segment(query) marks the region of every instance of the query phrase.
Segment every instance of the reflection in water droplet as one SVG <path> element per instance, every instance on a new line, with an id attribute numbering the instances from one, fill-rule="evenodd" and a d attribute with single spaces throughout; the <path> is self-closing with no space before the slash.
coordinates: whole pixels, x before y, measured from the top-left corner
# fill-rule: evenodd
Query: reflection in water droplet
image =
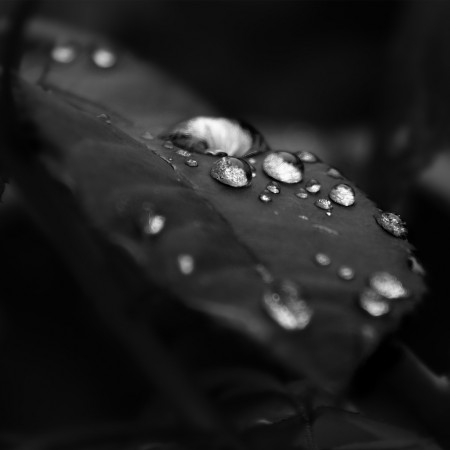
<path id="1" fill-rule="evenodd" d="M 211 177 L 224 184 L 234 187 L 246 187 L 250 185 L 252 180 L 252 173 L 250 165 L 245 160 L 232 157 L 223 157 L 216 161 L 213 165 L 210 172 Z"/>
<path id="2" fill-rule="evenodd" d="M 327 211 L 331 211 L 333 209 L 333 205 L 332 205 L 330 200 L 323 198 L 319 198 L 321 199 L 317 199 L 314 204 L 319 208 Z"/>
<path id="3" fill-rule="evenodd" d="M 306 184 L 306 191 L 308 191 L 310 193 L 315 194 L 319 192 L 321 188 L 321 184 L 315 179 L 310 179 Z"/>
<path id="4" fill-rule="evenodd" d="M 390 300 L 402 298 L 408 296 L 408 292 L 398 278 L 386 272 L 377 272 L 370 277 L 369 283 L 372 289 L 380 295 Z"/>
<path id="5" fill-rule="evenodd" d="M 293 331 L 305 329 L 311 321 L 313 314 L 313 310 L 301 296 L 298 286 L 290 280 L 283 280 L 282 282 L 276 283 L 272 290 L 266 292 L 263 297 L 263 306 L 265 310 L 274 321 L 285 330 Z"/>
<path id="6" fill-rule="evenodd" d="M 359 304 L 361 307 L 363 309 L 373 317 L 378 317 L 383 316 L 389 313 L 391 309 L 389 302 L 372 289 L 366 287 L 360 295 L 359 300 Z"/>
<path id="7" fill-rule="evenodd" d="M 330 265 L 331 263 L 331 258 L 327 255 L 323 253 L 317 253 L 314 257 L 315 262 L 319 265 L 325 267 Z"/>
<path id="8" fill-rule="evenodd" d="M 303 163 L 296 155 L 282 151 L 277 152 L 273 152 L 266 156 L 263 162 L 263 169 L 266 174 L 272 178 L 278 181 L 290 184 L 298 183 L 303 179 Z"/>
<path id="9" fill-rule="evenodd" d="M 192 155 L 191 153 L 187 151 L 182 149 L 178 149 L 175 153 L 183 157 L 191 157 Z"/>
<path id="10" fill-rule="evenodd" d="M 384 212 L 380 212 L 374 216 L 376 221 L 383 229 L 396 237 L 401 238 L 406 238 L 408 232 L 405 224 L 399 216 L 393 213 Z"/>
<path id="11" fill-rule="evenodd" d="M 195 263 L 193 257 L 190 255 L 186 254 L 182 254 L 178 256 L 178 266 L 182 274 L 187 275 L 189 275 L 193 273 L 195 267 Z"/>
<path id="12" fill-rule="evenodd" d="M 117 56 L 110 49 L 104 48 L 97 48 L 92 54 L 92 60 L 96 66 L 103 69 L 107 69 L 111 68 L 116 65 L 117 61 Z"/>
<path id="13" fill-rule="evenodd" d="M 299 198 L 304 199 L 308 198 L 309 195 L 304 188 L 299 188 L 299 190 L 294 194 Z"/>
<path id="14" fill-rule="evenodd" d="M 408 259 L 408 265 L 412 272 L 421 276 L 425 276 L 426 272 L 424 268 L 420 262 L 418 261 L 416 257 L 411 255 Z"/>
<path id="15" fill-rule="evenodd" d="M 341 183 L 334 186 L 330 192 L 329 196 L 331 200 L 338 204 L 342 206 L 347 206 L 345 207 L 352 206 L 355 202 L 355 192 L 352 187 L 346 184 Z"/>
<path id="16" fill-rule="evenodd" d="M 355 272 L 351 267 L 347 266 L 341 266 L 340 268 L 339 266 L 337 273 L 338 275 L 341 279 L 349 281 L 354 279 L 355 275 Z"/>
<path id="17" fill-rule="evenodd" d="M 259 200 L 263 202 L 264 203 L 268 203 L 272 201 L 272 197 L 270 195 L 268 191 L 263 191 L 259 196 Z"/>
<path id="18" fill-rule="evenodd" d="M 307 216 L 303 215 L 299 215 L 298 217 L 303 220 L 309 220 L 309 218 Z"/>
<path id="19" fill-rule="evenodd" d="M 111 121 L 110 116 L 104 113 L 97 115 L 97 119 L 98 118 L 104 121 L 105 123 L 110 124 L 111 124 Z"/>
<path id="20" fill-rule="evenodd" d="M 299 159 L 305 163 L 315 163 L 319 161 L 319 158 L 314 154 L 310 152 L 306 151 L 302 151 L 295 154 L 299 157 Z"/>
<path id="21" fill-rule="evenodd" d="M 266 186 L 266 190 L 274 194 L 279 194 L 280 192 L 279 184 L 277 182 L 273 181 Z"/>
<path id="22" fill-rule="evenodd" d="M 164 147 L 168 149 L 172 149 L 174 148 L 174 144 L 170 141 L 166 141 L 164 144 Z"/>
<path id="23" fill-rule="evenodd" d="M 141 137 L 144 139 L 149 140 L 153 140 L 154 138 L 154 136 L 149 131 L 145 131 L 142 135 Z"/>
<path id="24" fill-rule="evenodd" d="M 77 50 L 74 44 L 59 44 L 54 47 L 51 51 L 51 56 L 52 60 L 58 63 L 63 64 L 68 64 L 74 61 L 77 57 Z"/>
<path id="25" fill-rule="evenodd" d="M 343 177 L 342 175 L 337 169 L 333 168 L 329 168 L 326 173 L 327 173 L 327 175 L 333 178 L 338 179 L 342 179 Z"/>
<path id="26" fill-rule="evenodd" d="M 185 165 L 189 166 L 190 167 L 198 167 L 198 162 L 196 160 L 192 159 L 188 159 L 185 161 Z"/>

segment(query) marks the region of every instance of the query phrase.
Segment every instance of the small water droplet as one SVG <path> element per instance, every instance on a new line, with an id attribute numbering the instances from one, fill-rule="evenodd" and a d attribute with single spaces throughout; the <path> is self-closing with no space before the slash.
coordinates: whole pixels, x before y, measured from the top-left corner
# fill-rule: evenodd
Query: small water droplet
<path id="1" fill-rule="evenodd" d="M 393 275 L 387 272 L 377 272 L 370 277 L 369 283 L 372 289 L 380 295 L 385 298 L 391 300 L 402 298 L 408 296 L 408 292 L 403 285 L 399 279 Z"/>
<path id="2" fill-rule="evenodd" d="M 342 179 L 343 177 L 342 175 L 337 169 L 333 168 L 329 168 L 326 173 L 327 173 L 327 175 L 333 178 L 338 179 Z"/>
<path id="3" fill-rule="evenodd" d="M 279 194 L 280 192 L 280 188 L 278 183 L 274 181 L 272 181 L 266 186 L 266 190 L 272 193 L 273 194 Z"/>
<path id="4" fill-rule="evenodd" d="M 389 302 L 372 289 L 371 288 L 367 288 L 362 291 L 359 297 L 359 304 L 363 310 L 364 310 L 369 314 L 374 317 L 380 317 L 385 315 L 389 313 L 391 309 Z"/>
<path id="5" fill-rule="evenodd" d="M 340 266 L 338 269 L 337 273 L 340 278 L 347 281 L 353 280 L 355 276 L 355 272 L 351 267 L 347 266 Z"/>
<path id="6" fill-rule="evenodd" d="M 259 196 L 259 200 L 263 202 L 264 203 L 268 203 L 272 201 L 272 197 L 270 195 L 268 191 L 263 191 Z"/>
<path id="7" fill-rule="evenodd" d="M 408 265 L 412 272 L 421 276 L 425 276 L 426 272 L 424 268 L 420 262 L 419 262 L 415 256 L 411 255 L 408 259 Z"/>
<path id="8" fill-rule="evenodd" d="M 195 266 L 194 258 L 190 255 L 186 254 L 182 254 L 178 256 L 178 266 L 180 270 L 183 275 L 189 275 L 193 273 Z"/>
<path id="9" fill-rule="evenodd" d="M 59 44 L 54 47 L 51 51 L 51 56 L 52 60 L 58 63 L 63 64 L 69 64 L 73 62 L 77 58 L 78 54 L 76 46 L 72 44 Z"/>
<path id="10" fill-rule="evenodd" d="M 315 206 L 328 212 L 330 212 L 333 208 L 333 206 L 330 200 L 324 198 L 320 198 L 315 201 Z"/>
<path id="11" fill-rule="evenodd" d="M 144 233 L 148 235 L 156 235 L 160 233 L 163 229 L 165 225 L 166 220 L 164 216 L 158 215 L 152 215 L 148 217 L 148 219 L 147 223 L 144 229 Z"/>
<path id="12" fill-rule="evenodd" d="M 304 188 L 299 188 L 299 190 L 294 194 L 299 198 L 304 199 L 308 198 L 309 194 L 307 192 Z"/>
<path id="13" fill-rule="evenodd" d="M 192 153 L 191 153 L 187 151 L 182 149 L 178 149 L 175 153 L 183 157 L 187 157 L 187 158 L 192 156 Z"/>
<path id="14" fill-rule="evenodd" d="M 266 291 L 263 297 L 263 307 L 270 317 L 280 326 L 284 329 L 290 331 L 303 330 L 310 324 L 313 314 L 313 310 L 303 298 L 297 285 L 289 280 L 284 280 L 278 283 L 274 283 L 273 289 Z"/>
<path id="15" fill-rule="evenodd" d="M 97 119 L 98 118 L 104 121 L 105 123 L 110 124 L 111 124 L 111 120 L 110 116 L 104 113 L 97 115 Z"/>
<path id="16" fill-rule="evenodd" d="M 154 138 L 154 136 L 149 131 L 145 131 L 142 135 L 141 137 L 144 139 L 149 140 L 153 140 Z"/>
<path id="17" fill-rule="evenodd" d="M 308 192 L 312 194 L 314 194 L 318 193 L 321 189 L 321 185 L 316 179 L 312 179 L 307 182 L 305 187 Z"/>
<path id="18" fill-rule="evenodd" d="M 103 69 L 107 69 L 111 68 L 115 66 L 117 62 L 117 57 L 114 52 L 107 48 L 98 48 L 93 51 L 91 56 L 93 61 L 96 66 Z"/>
<path id="19" fill-rule="evenodd" d="M 318 157 L 314 154 L 310 152 L 306 151 L 301 151 L 297 153 L 296 154 L 302 162 L 307 163 L 315 163 L 320 161 Z"/>
<path id="20" fill-rule="evenodd" d="M 317 253 L 314 257 L 315 262 L 319 265 L 325 267 L 330 265 L 331 263 L 331 258 L 327 255 L 323 253 Z"/>
<path id="21" fill-rule="evenodd" d="M 302 180 L 304 167 L 302 161 L 294 154 L 282 151 L 277 151 L 266 156 L 263 162 L 263 169 L 266 174 L 276 180 L 285 183 L 292 184 L 300 182 Z"/>
<path id="22" fill-rule="evenodd" d="M 346 184 L 341 183 L 334 186 L 329 194 L 330 199 L 339 205 L 348 207 L 353 205 L 355 202 L 355 193 L 354 189 L 350 186 Z"/>
<path id="23" fill-rule="evenodd" d="M 298 217 L 303 220 L 307 220 L 306 221 L 310 219 L 306 216 L 304 215 L 299 215 Z"/>
<path id="24" fill-rule="evenodd" d="M 146 236 L 153 236 L 158 234 L 162 231 L 164 227 L 167 219 L 163 216 L 155 213 L 152 205 L 148 202 L 143 202 L 140 207 L 140 211 L 138 217 L 138 227 L 141 233 Z M 130 205 L 130 200 L 126 197 L 117 202 L 116 209 L 120 215 L 125 214 Z"/>
<path id="25" fill-rule="evenodd" d="M 214 163 L 209 174 L 216 180 L 232 187 L 246 187 L 250 185 L 252 180 L 252 173 L 250 165 L 245 160 L 233 157 L 223 157 Z"/>
<path id="26" fill-rule="evenodd" d="M 186 165 L 190 167 L 198 167 L 198 162 L 196 160 L 192 159 L 187 159 L 185 162 Z"/>
<path id="27" fill-rule="evenodd" d="M 166 141 L 164 144 L 164 147 L 168 149 L 172 149 L 174 148 L 174 144 L 170 141 Z"/>
<path id="28" fill-rule="evenodd" d="M 249 158 L 248 161 L 249 163 L 254 165 L 257 162 L 255 158 Z"/>
<path id="29" fill-rule="evenodd" d="M 397 215 L 393 213 L 385 212 L 380 212 L 374 216 L 376 221 L 384 230 L 398 238 L 406 238 L 408 232 L 406 226 L 405 222 Z"/>
<path id="30" fill-rule="evenodd" d="M 326 211 L 326 213 L 325 213 L 327 217 L 331 217 L 332 214 L 331 211 Z"/>

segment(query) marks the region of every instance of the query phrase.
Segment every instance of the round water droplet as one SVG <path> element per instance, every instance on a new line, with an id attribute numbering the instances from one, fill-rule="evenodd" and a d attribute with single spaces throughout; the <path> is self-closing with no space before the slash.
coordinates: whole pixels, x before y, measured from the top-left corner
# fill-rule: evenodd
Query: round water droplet
<path id="1" fill-rule="evenodd" d="M 174 148 L 174 144 L 170 141 L 166 141 L 164 144 L 164 147 L 168 149 L 172 149 Z"/>
<path id="2" fill-rule="evenodd" d="M 385 315 L 389 313 L 391 309 L 390 303 L 371 288 L 366 288 L 360 295 L 359 299 L 359 303 L 360 307 L 364 310 L 370 315 L 374 317 L 380 317 Z"/>
<path id="3" fill-rule="evenodd" d="M 216 180 L 232 187 L 246 187 L 250 185 L 252 180 L 252 173 L 250 165 L 245 160 L 233 157 L 223 157 L 215 162 L 211 168 L 210 175 Z"/>
<path id="4" fill-rule="evenodd" d="M 296 154 L 302 162 L 307 163 L 315 163 L 320 161 L 318 157 L 314 154 L 310 152 L 306 151 L 301 151 L 297 153 Z"/>
<path id="5" fill-rule="evenodd" d="M 194 258 L 190 255 L 186 254 L 182 254 L 178 256 L 178 265 L 180 272 L 184 275 L 189 275 L 193 273 L 195 266 Z"/>
<path id="6" fill-rule="evenodd" d="M 331 200 L 340 205 L 348 207 L 353 205 L 355 202 L 355 193 L 354 189 L 350 186 L 346 184 L 341 183 L 334 186 L 330 192 L 329 196 Z"/>
<path id="7" fill-rule="evenodd" d="M 331 217 L 332 214 L 331 211 L 326 211 L 326 213 L 325 213 L 327 217 Z"/>
<path id="8" fill-rule="evenodd" d="M 175 153 L 183 157 L 187 157 L 187 158 L 192 156 L 192 154 L 191 153 L 187 151 L 182 149 L 178 149 Z"/>
<path id="9" fill-rule="evenodd" d="M 328 211 L 326 212 L 330 212 L 333 208 L 333 206 L 330 200 L 323 198 L 319 198 L 321 199 L 317 199 L 314 204 L 319 208 Z"/>
<path id="10" fill-rule="evenodd" d="M 380 212 L 374 216 L 376 221 L 384 230 L 398 238 L 406 238 L 407 234 L 407 230 L 406 225 L 399 216 L 393 213 L 385 212 Z"/>
<path id="11" fill-rule="evenodd" d="M 266 190 L 272 193 L 273 194 L 279 194 L 280 192 L 280 188 L 278 183 L 274 181 L 272 181 L 266 186 Z"/>
<path id="12" fill-rule="evenodd" d="M 91 56 L 92 60 L 96 66 L 103 69 L 107 69 L 111 68 L 115 66 L 117 62 L 117 57 L 114 52 L 107 48 L 98 48 L 93 51 Z"/>
<path id="13" fill-rule="evenodd" d="M 323 253 L 317 253 L 314 257 L 315 262 L 319 265 L 325 267 L 330 265 L 331 263 L 331 258 L 327 255 Z"/>
<path id="14" fill-rule="evenodd" d="M 370 277 L 369 283 L 372 289 L 380 295 L 385 298 L 391 300 L 402 298 L 408 296 L 408 292 L 398 278 L 392 275 L 387 272 L 377 272 Z"/>
<path id="15" fill-rule="evenodd" d="M 271 197 L 269 192 L 267 191 L 263 191 L 259 196 L 259 200 L 263 202 L 264 203 L 268 203 L 272 201 L 272 197 Z"/>
<path id="16" fill-rule="evenodd" d="M 308 198 L 309 194 L 307 192 L 304 188 L 299 188 L 299 190 L 294 194 L 299 198 L 304 199 Z"/>
<path id="17" fill-rule="evenodd" d="M 145 131 L 142 135 L 141 137 L 144 139 L 149 140 L 153 140 L 154 138 L 154 137 L 149 131 Z"/>
<path id="18" fill-rule="evenodd" d="M 187 159 L 185 162 L 186 165 L 190 167 L 198 167 L 198 162 L 196 160 L 192 159 Z"/>
<path id="19" fill-rule="evenodd" d="M 418 261 L 416 257 L 411 255 L 408 259 L 408 265 L 412 272 L 421 276 L 425 276 L 426 272 L 424 268 L 420 262 Z"/>
<path id="20" fill-rule="evenodd" d="M 73 44 L 59 44 L 54 47 L 51 51 L 51 57 L 53 61 L 62 64 L 69 64 L 73 62 L 77 58 L 78 54 L 76 46 Z"/>
<path id="21" fill-rule="evenodd" d="M 282 151 L 277 151 L 266 156 L 263 162 L 263 169 L 266 174 L 272 178 L 283 183 L 292 184 L 300 182 L 302 180 L 304 167 L 302 161 L 294 154 Z"/>
<path id="22" fill-rule="evenodd" d="M 321 185 L 316 179 L 312 179 L 307 182 L 305 187 L 308 192 L 312 194 L 314 194 L 318 193 L 321 189 Z"/>
<path id="23" fill-rule="evenodd" d="M 326 173 L 327 173 L 327 175 L 333 178 L 338 179 L 342 179 L 343 177 L 342 175 L 337 169 L 333 168 L 329 168 Z"/>
<path id="24" fill-rule="evenodd" d="M 289 280 L 284 280 L 278 283 L 274 283 L 273 289 L 268 291 L 264 294 L 262 303 L 265 310 L 272 319 L 281 327 L 286 330 L 292 331 L 305 329 L 311 321 L 313 314 L 313 310 L 301 296 L 300 290 L 296 284 Z"/>
<path id="25" fill-rule="evenodd" d="M 337 273 L 340 278 L 347 281 L 353 280 L 355 276 L 355 272 L 351 267 L 347 266 L 341 266 L 340 268 L 339 266 Z"/>
<path id="26" fill-rule="evenodd" d="M 110 124 L 111 124 L 111 120 L 110 116 L 104 113 L 100 114 L 96 117 L 104 121 L 105 123 Z"/>

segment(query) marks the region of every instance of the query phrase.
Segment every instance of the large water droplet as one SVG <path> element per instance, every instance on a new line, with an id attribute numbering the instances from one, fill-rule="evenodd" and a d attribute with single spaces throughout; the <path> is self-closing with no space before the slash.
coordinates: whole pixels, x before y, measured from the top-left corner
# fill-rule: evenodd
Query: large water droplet
<path id="1" fill-rule="evenodd" d="M 313 314 L 313 310 L 301 296 L 300 290 L 296 284 L 289 280 L 284 280 L 275 284 L 272 290 L 267 290 L 263 297 L 263 305 L 265 310 L 274 321 L 285 330 L 293 331 L 305 329 L 311 321 Z"/>
<path id="2" fill-rule="evenodd" d="M 323 198 L 319 198 L 321 199 L 317 199 L 314 204 L 319 208 L 329 212 L 333 209 L 333 206 L 330 200 Z"/>
<path id="3" fill-rule="evenodd" d="M 195 264 L 194 259 L 191 255 L 186 254 L 182 254 L 178 256 L 178 261 L 177 259 L 179 269 L 183 275 L 188 275 L 192 274 L 195 268 Z"/>
<path id="4" fill-rule="evenodd" d="M 330 265 L 331 263 L 331 258 L 327 255 L 323 253 L 317 253 L 314 257 L 315 262 L 319 265 L 325 267 Z"/>
<path id="5" fill-rule="evenodd" d="M 279 194 L 280 192 L 280 188 L 278 183 L 274 181 L 272 181 L 266 186 L 266 190 L 272 193 L 273 194 Z"/>
<path id="6" fill-rule="evenodd" d="M 299 188 L 299 190 L 294 194 L 299 198 L 304 199 L 308 198 L 309 194 L 307 192 L 304 188 Z"/>
<path id="7" fill-rule="evenodd" d="M 392 275 L 387 272 L 377 272 L 370 277 L 369 283 L 372 289 L 384 298 L 392 300 L 402 298 L 408 296 L 408 292 L 401 282 L 398 278 Z"/>
<path id="8" fill-rule="evenodd" d="M 111 68 L 115 66 L 117 62 L 117 57 L 115 53 L 111 50 L 107 48 L 98 48 L 93 51 L 91 56 L 93 61 L 96 66 L 103 69 L 107 69 Z"/>
<path id="9" fill-rule="evenodd" d="M 310 152 L 306 151 L 301 151 L 297 153 L 296 154 L 302 162 L 307 163 L 315 163 L 320 161 L 318 157 L 314 154 Z"/>
<path id="10" fill-rule="evenodd" d="M 354 189 L 350 186 L 346 184 L 341 183 L 334 186 L 329 194 L 329 198 L 336 203 L 342 206 L 346 206 L 347 207 L 352 206 L 355 202 L 355 193 Z"/>
<path id="11" fill-rule="evenodd" d="M 316 179 L 312 179 L 307 182 L 305 187 L 308 192 L 312 194 L 314 194 L 318 193 L 321 189 L 321 185 Z"/>
<path id="12" fill-rule="evenodd" d="M 407 234 L 407 230 L 406 225 L 399 216 L 393 213 L 385 212 L 380 212 L 374 216 L 376 221 L 383 229 L 396 237 L 401 238 L 406 238 Z"/>
<path id="13" fill-rule="evenodd" d="M 366 288 L 360 295 L 359 300 L 359 304 L 363 310 L 364 310 L 370 315 L 374 317 L 380 317 L 385 315 L 389 313 L 391 309 L 390 303 L 371 288 Z"/>
<path id="14" fill-rule="evenodd" d="M 108 124 L 111 124 L 111 120 L 110 116 L 104 113 L 97 115 L 97 119 L 98 118 Z"/>
<path id="15" fill-rule="evenodd" d="M 245 160 L 232 157 L 223 157 L 214 163 L 209 174 L 216 180 L 232 187 L 246 187 L 250 185 L 252 180 L 252 173 L 250 165 Z"/>
<path id="16" fill-rule="evenodd" d="M 192 159 L 187 159 L 185 162 L 186 165 L 190 167 L 198 167 L 198 162 L 196 160 Z"/>
<path id="17" fill-rule="evenodd" d="M 338 269 L 337 273 L 340 278 L 347 281 L 353 280 L 355 276 L 355 270 L 348 266 L 340 266 Z"/>
<path id="18" fill-rule="evenodd" d="M 73 62 L 77 58 L 78 54 L 76 46 L 73 44 L 59 44 L 54 47 L 51 51 L 51 56 L 52 60 L 58 63 L 63 64 L 69 64 Z"/>
<path id="19" fill-rule="evenodd" d="M 263 162 L 263 169 L 266 174 L 276 180 L 285 183 L 292 184 L 300 182 L 302 180 L 304 167 L 302 161 L 294 154 L 282 151 L 277 151 L 266 156 Z"/>
<path id="20" fill-rule="evenodd" d="M 342 175 L 337 169 L 333 168 L 329 168 L 326 173 L 327 173 L 327 175 L 333 178 L 338 179 L 342 179 L 343 177 Z"/>
<path id="21" fill-rule="evenodd" d="M 264 203 L 268 203 L 272 201 L 272 197 L 270 195 L 269 191 L 263 191 L 259 196 L 259 200 L 263 202 Z"/>

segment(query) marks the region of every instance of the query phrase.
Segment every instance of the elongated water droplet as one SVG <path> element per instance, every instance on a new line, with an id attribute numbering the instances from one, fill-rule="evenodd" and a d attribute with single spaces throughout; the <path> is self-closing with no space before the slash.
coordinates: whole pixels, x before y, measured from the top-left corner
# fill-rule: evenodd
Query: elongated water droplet
<path id="1" fill-rule="evenodd" d="M 308 192 L 312 194 L 314 194 L 318 193 L 321 189 L 321 185 L 316 179 L 312 179 L 307 182 L 305 187 Z"/>
<path id="2" fill-rule="evenodd" d="M 196 160 L 192 159 L 187 159 L 185 162 L 186 165 L 190 167 L 198 167 L 198 162 Z"/>
<path id="3" fill-rule="evenodd" d="M 424 276 L 426 275 L 426 272 L 424 268 L 420 262 L 419 262 L 415 256 L 411 255 L 408 259 L 408 265 L 412 272 L 419 275 Z"/>
<path id="4" fill-rule="evenodd" d="M 149 140 L 153 140 L 154 138 L 153 134 L 148 131 L 145 131 L 142 135 L 141 137 L 144 139 Z"/>
<path id="5" fill-rule="evenodd" d="M 178 256 L 178 266 L 182 274 L 187 275 L 188 275 L 192 274 L 195 268 L 195 264 L 194 259 L 191 255 L 186 254 L 182 254 Z"/>
<path id="6" fill-rule="evenodd" d="M 175 153 L 183 157 L 187 157 L 188 158 L 192 156 L 192 153 L 191 153 L 187 151 L 182 149 L 178 149 Z"/>
<path id="7" fill-rule="evenodd" d="M 330 200 L 323 198 L 319 198 L 321 199 L 317 199 L 314 204 L 319 208 L 328 211 L 326 212 L 330 212 L 333 208 L 333 206 Z"/>
<path id="8" fill-rule="evenodd" d="M 319 265 L 325 267 L 330 265 L 331 263 L 331 258 L 327 255 L 323 253 L 317 253 L 314 257 L 315 262 Z"/>
<path id="9" fill-rule="evenodd" d="M 384 230 L 398 238 L 406 238 L 408 232 L 405 224 L 399 216 L 393 213 L 385 212 L 380 212 L 374 216 L 376 221 Z"/>
<path id="10" fill-rule="evenodd" d="M 264 203 L 268 203 L 272 201 L 272 197 L 271 197 L 269 192 L 267 191 L 263 191 L 259 196 L 259 200 L 263 202 Z"/>
<path id="11" fill-rule="evenodd" d="M 360 307 L 364 310 L 370 315 L 374 317 L 380 317 L 385 315 L 389 313 L 391 309 L 390 303 L 371 288 L 366 288 L 361 292 L 359 299 L 359 303 Z"/>
<path id="12" fill-rule="evenodd" d="M 273 289 L 266 291 L 263 297 L 263 307 L 270 317 L 281 327 L 286 330 L 293 331 L 305 329 L 309 324 L 313 315 L 313 310 L 301 296 L 300 290 L 296 284 L 289 280 L 284 280 L 278 283 L 274 283 Z"/>
<path id="13" fill-rule="evenodd" d="M 353 280 L 355 276 L 355 272 L 351 267 L 347 266 L 340 266 L 338 269 L 337 273 L 340 278 L 347 281 Z"/>
<path id="14" fill-rule="evenodd" d="M 304 199 L 308 198 L 309 194 L 307 192 L 304 188 L 299 188 L 299 190 L 294 194 L 299 198 Z"/>
<path id="15" fill-rule="evenodd" d="M 51 51 L 51 57 L 53 61 L 62 64 L 69 64 L 73 62 L 78 56 L 78 52 L 76 46 L 73 44 L 67 43 L 69 44 L 60 44 L 55 46 Z"/>
<path id="16" fill-rule="evenodd" d="M 320 231 L 331 235 L 338 236 L 339 234 L 339 232 L 329 227 L 319 224 L 313 224 L 312 227 Z"/>
<path id="17" fill-rule="evenodd" d="M 111 124 L 111 121 L 110 116 L 104 113 L 100 114 L 96 117 L 104 121 L 105 123 L 110 124 Z"/>
<path id="18" fill-rule="evenodd" d="M 337 169 L 333 168 L 329 168 L 326 173 L 327 173 L 327 175 L 333 178 L 338 179 L 342 179 L 343 177 L 342 175 Z"/>
<path id="19" fill-rule="evenodd" d="M 164 144 L 164 147 L 168 149 L 172 149 L 174 148 L 174 144 L 170 141 L 166 141 Z"/>
<path id="20" fill-rule="evenodd" d="M 320 161 L 318 157 L 314 154 L 310 152 L 306 151 L 301 151 L 297 153 L 296 154 L 302 162 L 307 163 L 315 163 Z"/>
<path id="21" fill-rule="evenodd" d="M 111 50 L 107 48 L 98 48 L 93 51 L 91 56 L 93 61 L 96 66 L 102 69 L 107 69 L 111 68 L 115 66 L 117 62 L 117 57 L 115 53 Z"/>
<path id="22" fill-rule="evenodd" d="M 266 156 L 263 162 L 263 169 L 266 174 L 272 178 L 283 183 L 292 184 L 300 182 L 302 180 L 304 167 L 302 161 L 294 154 L 282 151 L 277 151 Z"/>
<path id="23" fill-rule="evenodd" d="M 215 162 L 211 168 L 210 175 L 216 180 L 232 187 L 246 187 L 250 185 L 252 180 L 252 173 L 250 165 L 245 160 L 232 157 L 223 157 Z"/>
<path id="24" fill-rule="evenodd" d="M 372 289 L 384 298 L 392 300 L 406 297 L 408 296 L 408 292 L 399 279 L 393 275 L 392 275 L 387 272 L 377 272 L 370 277 L 369 283 Z"/>
<path id="25" fill-rule="evenodd" d="M 341 183 L 334 186 L 329 194 L 330 199 L 339 205 L 347 207 L 352 206 L 355 202 L 355 193 L 354 189 L 350 186 L 346 184 Z"/>
<path id="26" fill-rule="evenodd" d="M 274 181 L 272 181 L 266 186 L 266 190 L 272 193 L 273 194 L 279 194 L 280 192 L 280 188 L 278 183 Z"/>

